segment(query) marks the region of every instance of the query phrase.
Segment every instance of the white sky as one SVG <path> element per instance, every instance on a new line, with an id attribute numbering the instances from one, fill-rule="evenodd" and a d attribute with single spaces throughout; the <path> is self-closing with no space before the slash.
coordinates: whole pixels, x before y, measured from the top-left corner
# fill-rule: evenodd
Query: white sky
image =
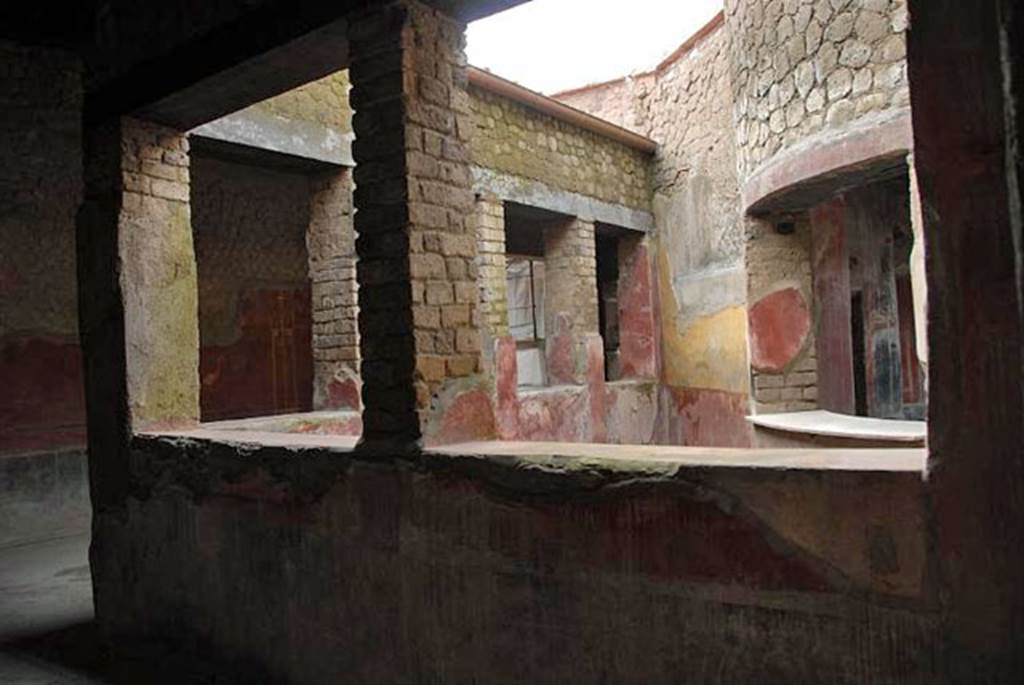
<path id="1" fill-rule="evenodd" d="M 525 4 L 470 24 L 467 37 L 467 55 L 471 64 L 546 94 L 619 77 L 652 68 L 710 20 L 722 8 L 722 0 L 533 0 Z"/>

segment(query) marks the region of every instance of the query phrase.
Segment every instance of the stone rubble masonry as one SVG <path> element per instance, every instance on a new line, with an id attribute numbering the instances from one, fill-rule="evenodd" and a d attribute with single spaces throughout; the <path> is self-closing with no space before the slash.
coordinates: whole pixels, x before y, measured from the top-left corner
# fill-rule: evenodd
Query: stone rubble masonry
<path id="1" fill-rule="evenodd" d="M 504 218 L 504 205 L 498 198 L 488 194 L 479 194 L 476 200 L 477 241 L 478 251 L 477 259 L 482 331 L 491 341 L 509 335 L 508 317 L 506 248 Z M 484 350 L 490 350 L 490 345 L 484 345 Z"/>
<path id="2" fill-rule="evenodd" d="M 747 271 L 748 275 L 749 301 L 754 304 L 767 295 L 785 288 L 794 288 L 800 292 L 809 308 L 813 311 L 810 251 L 811 226 L 805 216 L 795 222 L 796 230 L 790 235 L 779 234 L 772 222 L 753 219 L 748 219 Z M 814 329 L 812 325 L 802 349 L 781 373 L 774 374 L 751 369 L 755 405 L 758 413 L 773 413 L 817 409 L 817 362 Z"/>
<path id="3" fill-rule="evenodd" d="M 546 225 L 544 231 L 546 353 L 548 377 L 552 385 L 565 384 L 579 385 L 587 382 L 589 338 L 599 335 L 599 317 L 596 268 L 596 248 L 593 222 L 576 218 Z"/>
<path id="4" fill-rule="evenodd" d="M 434 400 L 447 381 L 474 376 L 481 368 L 477 276 L 477 249 L 468 144 L 472 120 L 469 104 L 464 47 L 464 25 L 414 1 L 391 2 L 354 18 L 350 26 L 351 66 L 355 171 L 355 216 L 364 414 L 363 441 L 414 444 L 424 438 Z"/>
<path id="5" fill-rule="evenodd" d="M 474 164 L 524 178 L 535 180 L 554 188 L 598 198 L 603 201 L 649 211 L 651 198 L 650 155 L 589 131 L 583 130 L 495 94 L 473 87 L 470 91 L 469 103 L 472 111 L 472 133 L 470 147 Z"/>
<path id="6" fill-rule="evenodd" d="M 314 123 L 341 132 L 351 132 L 352 120 L 352 112 L 349 102 L 350 83 L 348 70 L 343 70 L 255 104 L 251 108 L 289 119 Z"/>
<path id="7" fill-rule="evenodd" d="M 359 409 L 358 395 L 359 381 L 358 292 L 352 209 L 351 173 L 347 170 L 332 170 L 311 178 L 310 218 L 306 239 L 309 260 L 309 274 L 312 285 L 314 385 L 313 392 L 313 409 Z M 337 389 L 352 388 L 339 396 Z"/>
<path id="8" fill-rule="evenodd" d="M 140 428 L 197 423 L 199 414 L 197 274 L 191 225 L 188 140 L 182 132 L 125 117 L 121 123 L 121 177 L 122 201 L 118 225 L 121 289 L 124 303 L 128 398 L 133 427 Z"/>
<path id="9" fill-rule="evenodd" d="M 734 68 L 735 112 L 740 175 L 744 178 L 781 151 L 825 129 L 840 128 L 868 114 L 909 106 L 909 89 L 906 72 L 906 31 L 908 23 L 906 0 L 726 0 L 726 20 L 734 41 Z"/>

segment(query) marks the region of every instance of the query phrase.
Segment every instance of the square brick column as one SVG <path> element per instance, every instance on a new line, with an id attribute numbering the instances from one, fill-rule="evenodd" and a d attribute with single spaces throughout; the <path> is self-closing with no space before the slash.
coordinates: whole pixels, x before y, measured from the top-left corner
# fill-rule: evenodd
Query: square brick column
<path id="1" fill-rule="evenodd" d="M 596 270 L 596 249 L 593 222 L 577 218 L 545 227 L 545 338 L 548 376 L 551 384 L 583 384 L 587 382 L 591 355 L 587 347 L 600 344 L 598 298 Z"/>
<path id="2" fill-rule="evenodd" d="M 355 169 L 356 243 L 360 297 L 359 321 L 362 362 L 364 443 L 416 444 L 425 436 L 434 399 L 448 381 L 478 373 L 480 342 L 478 327 L 476 268 L 477 249 L 467 142 L 471 126 L 464 52 L 464 25 L 412 0 L 389 3 L 354 18 L 350 24 L 351 66 Z"/>
<path id="3" fill-rule="evenodd" d="M 497 197 L 489 194 L 477 195 L 475 216 L 477 236 L 481 331 L 484 342 L 483 347 L 485 355 L 492 355 L 495 342 L 509 335 L 508 317 L 507 270 L 504 205 Z"/>
<path id="4" fill-rule="evenodd" d="M 191 227 L 188 142 L 181 132 L 126 118 L 85 129 L 85 197 L 78 219 L 79 320 L 84 354 L 91 476 L 94 502 L 98 507 L 120 499 L 126 482 L 127 446 L 134 431 L 194 425 L 199 419 L 199 348 L 196 268 Z"/>
<path id="5" fill-rule="evenodd" d="M 351 174 L 349 170 L 327 172 L 312 179 L 312 196 L 309 226 L 306 239 L 312 288 L 314 381 L 313 406 L 315 410 L 332 409 L 358 410 L 360 406 L 359 347 L 357 326 L 358 306 L 358 292 L 352 209 Z"/>

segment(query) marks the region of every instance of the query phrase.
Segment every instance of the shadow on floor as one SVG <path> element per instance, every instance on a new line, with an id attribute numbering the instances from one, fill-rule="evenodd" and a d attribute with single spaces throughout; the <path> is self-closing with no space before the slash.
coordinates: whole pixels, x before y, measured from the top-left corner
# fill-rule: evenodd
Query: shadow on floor
<path id="1" fill-rule="evenodd" d="M 195 655 L 172 651 L 165 645 L 154 647 L 133 646 L 129 649 L 119 650 L 116 659 L 103 647 L 94 621 L 73 624 L 45 633 L 21 637 L 0 644 L 0 682 L 10 685 L 122 685 L 222 684 L 237 681 L 224 673 L 218 674 L 212 665 L 196 659 Z"/>

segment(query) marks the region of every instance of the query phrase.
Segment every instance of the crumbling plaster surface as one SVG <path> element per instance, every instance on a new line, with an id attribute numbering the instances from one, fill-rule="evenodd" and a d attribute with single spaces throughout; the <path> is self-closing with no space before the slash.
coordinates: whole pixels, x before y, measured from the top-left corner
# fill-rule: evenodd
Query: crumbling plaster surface
<path id="1" fill-rule="evenodd" d="M 122 503 L 127 519 L 112 509 L 98 515 L 94 574 L 102 628 L 112 637 L 135 640 L 153 637 L 203 645 L 233 662 L 235 671 L 309 684 L 343 677 L 378 682 L 401 682 L 412 674 L 431 682 L 553 683 L 570 681 L 677 682 L 681 672 L 703 683 L 863 682 L 868 673 L 887 682 L 929 683 L 936 658 L 930 598 L 922 591 L 923 564 L 921 452 L 906 452 L 906 473 L 876 472 L 865 450 L 845 452 L 849 471 L 795 467 L 793 453 L 698 450 L 674 455 L 649 448 L 585 446 L 585 457 L 562 445 L 510 445 L 506 453 L 472 445 L 419 455 L 366 454 L 326 447 L 322 437 L 306 436 L 294 445 L 219 444 L 199 436 L 136 438 L 130 496 Z M 732 467 L 751 458 L 795 469 Z M 729 543 L 708 547 L 708 538 Z"/>
<path id="2" fill-rule="evenodd" d="M 654 254 L 660 303 L 662 379 L 668 388 L 661 420 L 670 423 L 665 434 L 694 445 L 697 434 L 718 444 L 748 444 L 749 430 L 742 418 L 748 411 L 749 382 L 746 313 L 747 292 L 744 265 L 745 232 L 736 169 L 730 35 L 721 23 L 674 60 L 647 74 L 555 97 L 630 128 L 660 142 L 654 161 Z"/>
<path id="3" fill-rule="evenodd" d="M 189 164 L 189 145 L 184 133 L 125 117 L 120 124 L 120 184 L 124 187 L 117 228 L 120 289 L 124 306 L 128 396 L 133 426 L 172 425 L 199 421 L 199 345 L 197 275 L 191 220 Z"/>

